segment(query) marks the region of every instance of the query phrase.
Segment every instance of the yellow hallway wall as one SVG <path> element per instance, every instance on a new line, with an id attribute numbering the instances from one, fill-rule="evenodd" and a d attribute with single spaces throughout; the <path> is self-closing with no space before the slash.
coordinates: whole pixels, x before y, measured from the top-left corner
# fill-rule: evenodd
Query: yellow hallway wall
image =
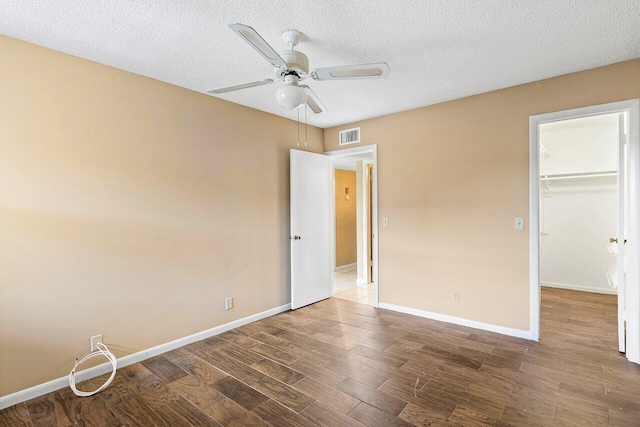
<path id="1" fill-rule="evenodd" d="M 378 144 L 379 220 L 389 218 L 389 228 L 380 227 L 379 246 L 380 302 L 387 303 L 522 330 L 529 330 L 529 194 L 529 116 L 556 111 L 640 97 L 640 59 L 625 62 L 368 120 L 324 130 L 325 151 L 338 150 L 338 131 L 360 125 L 363 145 Z M 516 217 L 525 217 L 525 231 L 516 231 L 513 225 Z M 457 291 L 461 294 L 460 303 L 454 302 L 453 294 Z"/>
<path id="2" fill-rule="evenodd" d="M 69 374 L 75 359 L 89 352 L 89 336 L 102 333 L 106 343 L 118 358 L 290 302 L 289 243 L 289 148 L 296 148 L 296 122 L 171 85 L 1 36 L 0 41 L 0 237 L 0 397 Z M 309 151 L 322 152 L 323 130 L 309 127 Z M 223 299 L 235 297 L 235 309 L 224 312 Z"/>
<path id="3" fill-rule="evenodd" d="M 335 200 L 336 222 L 336 265 L 337 267 L 354 263 L 357 261 L 356 229 L 356 173 L 351 171 L 335 169 Z M 345 188 L 349 188 L 349 199 L 345 200 Z"/>

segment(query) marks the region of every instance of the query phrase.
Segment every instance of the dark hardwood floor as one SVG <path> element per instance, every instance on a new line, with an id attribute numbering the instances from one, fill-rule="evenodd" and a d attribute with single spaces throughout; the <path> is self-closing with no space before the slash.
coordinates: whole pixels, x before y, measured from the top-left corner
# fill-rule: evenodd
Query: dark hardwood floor
<path id="1" fill-rule="evenodd" d="M 616 297 L 612 296 L 542 288 L 541 339 L 538 343 L 384 310 L 339 299 L 330 299 L 302 309 L 274 316 L 121 369 L 108 389 L 90 398 L 78 398 L 67 388 L 0 411 L 1 426 L 137 425 L 142 426 L 384 426 L 491 426 L 598 426 L 603 425 L 640 426 L 640 366 L 629 363 L 616 351 Z M 101 385 L 105 378 L 96 378 L 85 386 Z"/>

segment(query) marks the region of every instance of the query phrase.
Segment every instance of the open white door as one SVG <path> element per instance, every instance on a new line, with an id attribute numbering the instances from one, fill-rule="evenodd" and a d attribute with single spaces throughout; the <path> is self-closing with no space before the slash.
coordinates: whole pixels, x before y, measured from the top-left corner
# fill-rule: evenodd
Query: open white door
<path id="1" fill-rule="evenodd" d="M 328 156 L 292 149 L 290 153 L 291 258 L 291 308 L 296 309 L 330 297 L 332 293 L 331 250 L 331 203 L 332 191 L 331 160 Z"/>
<path id="2" fill-rule="evenodd" d="M 627 285 L 626 274 L 627 269 L 626 262 L 626 254 L 627 226 L 629 203 L 628 159 L 627 152 L 628 148 L 625 121 L 625 113 L 618 114 L 618 137 L 619 141 L 618 152 L 618 201 L 617 256 L 618 310 L 618 336 L 619 352 L 626 353 L 626 289 Z"/>

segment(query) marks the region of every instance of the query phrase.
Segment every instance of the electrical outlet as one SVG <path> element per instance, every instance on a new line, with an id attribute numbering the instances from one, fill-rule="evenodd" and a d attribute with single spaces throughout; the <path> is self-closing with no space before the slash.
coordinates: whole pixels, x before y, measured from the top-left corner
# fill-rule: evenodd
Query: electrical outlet
<path id="1" fill-rule="evenodd" d="M 455 293 L 454 291 L 454 301 L 458 303 L 460 302 L 460 292 L 456 291 Z"/>
<path id="2" fill-rule="evenodd" d="M 233 308 L 233 298 L 229 298 L 225 299 L 225 310 L 229 310 Z"/>
<path id="3" fill-rule="evenodd" d="M 92 352 L 98 349 L 97 344 L 103 342 L 103 338 L 102 334 L 100 334 L 98 335 L 92 336 L 90 339 L 91 346 L 91 350 Z"/>

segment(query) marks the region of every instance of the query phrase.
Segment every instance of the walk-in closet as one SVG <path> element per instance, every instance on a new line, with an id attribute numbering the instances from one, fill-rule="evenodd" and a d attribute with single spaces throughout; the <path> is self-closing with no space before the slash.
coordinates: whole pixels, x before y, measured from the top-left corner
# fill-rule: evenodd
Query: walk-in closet
<path id="1" fill-rule="evenodd" d="M 540 279 L 543 286 L 602 293 L 616 293 L 617 281 L 616 261 L 618 212 L 618 140 L 620 114 L 614 113 L 566 120 L 540 125 Z"/>

